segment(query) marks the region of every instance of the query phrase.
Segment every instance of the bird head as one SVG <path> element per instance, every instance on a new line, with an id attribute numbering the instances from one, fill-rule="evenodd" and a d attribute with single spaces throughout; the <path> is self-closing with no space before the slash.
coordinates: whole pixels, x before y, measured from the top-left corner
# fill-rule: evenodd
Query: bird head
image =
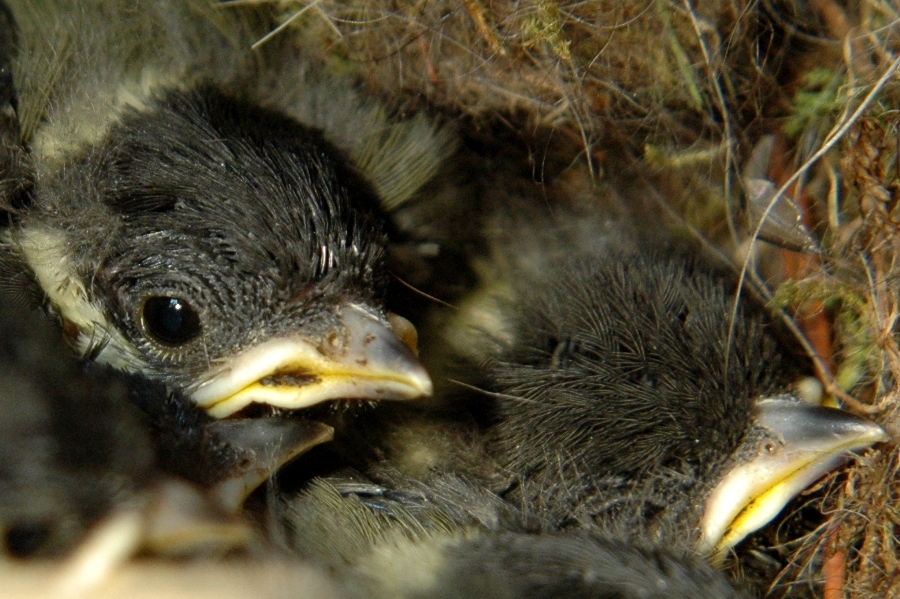
<path id="1" fill-rule="evenodd" d="M 499 399 L 493 442 L 508 471 L 517 474 L 524 499 L 551 513 L 558 523 L 586 522 L 633 536 L 640 529 L 663 543 L 689 538 L 689 544 L 717 557 L 775 516 L 788 501 L 855 451 L 885 439 L 885 431 L 870 421 L 839 410 L 805 404 L 789 392 L 796 373 L 787 351 L 773 335 L 762 315 L 743 305 L 733 313 L 734 292 L 728 281 L 689 261 L 641 254 L 612 252 L 563 265 L 538 286 L 532 282 L 513 310 L 506 353 L 488 363 L 488 385 Z"/>
<path id="2" fill-rule="evenodd" d="M 321 133 L 275 111 L 230 94 L 211 84 L 157 93 L 138 107 L 126 107 L 100 140 L 86 146 L 61 165 L 39 169 L 35 184 L 36 205 L 10 233 L 13 244 L 35 275 L 73 344 L 84 354 L 124 370 L 139 372 L 181 390 L 216 417 L 228 416 L 255 402 L 286 408 L 303 408 L 331 399 L 409 399 L 430 394 L 431 381 L 415 354 L 413 325 L 382 309 L 384 235 L 373 190 Z"/>

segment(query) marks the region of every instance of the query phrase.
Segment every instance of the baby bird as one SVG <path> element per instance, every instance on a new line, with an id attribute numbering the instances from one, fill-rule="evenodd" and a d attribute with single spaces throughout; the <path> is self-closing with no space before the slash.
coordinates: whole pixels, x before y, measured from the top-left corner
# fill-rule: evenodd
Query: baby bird
<path id="1" fill-rule="evenodd" d="M 430 598 L 495 597 L 514 599 L 529 597 L 613 597 L 623 599 L 662 597 L 722 599 L 744 597 L 721 575 L 697 557 L 673 553 L 665 549 L 650 549 L 613 538 L 592 539 L 582 534 L 537 533 L 529 528 L 528 517 L 487 489 L 450 474 L 433 475 L 422 479 L 407 478 L 393 471 L 389 485 L 370 484 L 354 475 L 315 481 L 304 493 L 283 503 L 280 517 L 290 524 L 287 541 L 294 551 L 335 572 L 358 597 Z"/>
<path id="2" fill-rule="evenodd" d="M 0 527 L 5 554 L 16 557 L 57 553 L 72 547 L 90 526 L 117 504 L 132 498 L 152 483 L 155 463 L 150 436 L 141 423 L 139 412 L 125 399 L 129 389 L 114 373 L 98 371 L 88 374 L 78 367 L 74 358 L 60 346 L 41 315 L 14 309 L 4 300 L 0 314 L 0 460 Z"/>
<path id="3" fill-rule="evenodd" d="M 492 337 L 498 351 L 482 364 L 480 386 L 492 412 L 485 443 L 507 481 L 497 492 L 529 512 L 541 513 L 547 530 L 587 529 L 643 543 L 705 553 L 717 560 L 746 535 L 770 521 L 791 498 L 834 467 L 849 453 L 886 439 L 886 433 L 875 424 L 854 414 L 801 402 L 790 390 L 797 373 L 787 352 L 761 314 L 744 298 L 735 312 L 734 286 L 699 260 L 654 251 L 606 249 L 557 261 L 536 280 L 524 276 L 514 282 L 510 297 L 498 305 L 505 319 L 501 334 Z"/>
<path id="4" fill-rule="evenodd" d="M 387 120 L 384 109 L 364 104 L 350 87 L 315 74 L 286 43 L 253 55 L 249 50 L 255 34 L 252 19 L 234 9 L 201 0 L 146 3 L 136 11 L 130 2 L 8 2 L 18 32 L 7 62 L 16 102 L 1 123 L 5 155 L 0 179 L 21 182 L 3 187 L 7 226 L 2 237 L 7 259 L 31 276 L 77 352 L 115 368 L 142 375 L 176 389 L 216 418 L 229 416 L 254 403 L 293 410 L 336 399 L 407 400 L 431 394 L 431 380 L 414 353 L 415 330 L 408 321 L 384 309 L 385 207 L 400 203 L 430 177 L 450 143 L 422 117 L 396 125 Z"/>

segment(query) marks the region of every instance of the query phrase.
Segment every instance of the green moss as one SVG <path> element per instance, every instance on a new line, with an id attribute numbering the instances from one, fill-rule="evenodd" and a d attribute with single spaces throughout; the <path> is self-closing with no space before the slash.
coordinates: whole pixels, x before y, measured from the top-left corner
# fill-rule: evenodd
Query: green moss
<path id="1" fill-rule="evenodd" d="M 653 167 L 677 169 L 707 167 L 714 164 L 722 159 L 725 153 L 725 145 L 720 145 L 695 149 L 689 149 L 681 151 L 666 151 L 663 147 L 647 144 L 644 148 L 644 160 Z"/>
<path id="2" fill-rule="evenodd" d="M 879 357 L 880 353 L 877 343 L 877 333 L 873 330 L 869 317 L 870 310 L 866 295 L 853 287 L 833 280 L 812 279 L 799 281 L 789 280 L 781 284 L 776 291 L 772 303 L 774 307 L 802 314 L 823 307 L 832 315 L 836 350 L 835 361 L 836 365 L 835 382 L 843 391 L 850 392 L 858 385 L 872 378 L 880 366 Z"/>
<path id="3" fill-rule="evenodd" d="M 523 31 L 525 38 L 531 43 L 525 45 L 539 45 L 546 46 L 552 54 L 565 61 L 570 61 L 572 57 L 571 50 L 571 41 L 565 37 L 563 30 L 563 19 L 556 1 L 540 0 L 532 4 L 535 13 L 525 20 Z"/>
<path id="4" fill-rule="evenodd" d="M 664 26 L 664 34 L 667 44 L 671 51 L 682 81 L 688 92 L 689 106 L 695 110 L 700 111 L 704 108 L 704 95 L 687 53 L 676 34 L 672 21 L 669 6 L 662 0 L 655 0 L 655 8 Z"/>
<path id="5" fill-rule="evenodd" d="M 844 100 L 839 97 L 838 92 L 845 83 L 844 75 L 825 68 L 816 68 L 805 74 L 803 84 L 794 95 L 791 115 L 787 118 L 782 127 L 785 134 L 792 138 L 796 138 L 808 127 L 826 119 L 831 122 L 831 116 L 843 107 Z"/>

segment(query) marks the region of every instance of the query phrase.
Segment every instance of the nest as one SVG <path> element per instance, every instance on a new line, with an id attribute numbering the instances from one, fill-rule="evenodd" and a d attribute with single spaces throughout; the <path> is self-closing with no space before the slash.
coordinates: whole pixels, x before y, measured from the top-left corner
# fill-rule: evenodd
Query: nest
<path id="1" fill-rule="evenodd" d="M 900 310 L 900 154 L 900 10 L 889 0 L 840 3 L 836 0 L 626 1 L 483 0 L 399 2 L 387 0 L 287 0 L 271 4 L 283 24 L 273 35 L 293 35 L 329 65 L 349 73 L 399 107 L 425 104 L 466 131 L 502 130 L 511 142 L 528 144 L 551 131 L 557 142 L 570 148 L 572 159 L 593 181 L 620 167 L 648 179 L 677 215 L 742 267 L 775 313 L 786 319 L 806 348 L 830 398 L 876 419 L 896 441 L 883 444 L 826 481 L 811 496 L 824 517 L 802 538 L 781 539 L 782 571 L 765 582 L 771 596 L 795 595 L 801 588 L 817 597 L 879 597 L 900 594 L 898 572 L 898 470 L 900 351 L 895 327 Z M 816 247 L 805 252 L 762 252 L 758 234 L 773 238 L 808 235 Z M 776 203 L 786 194 L 795 203 L 799 221 L 770 228 Z M 771 150 L 754 159 L 763 136 L 770 136 Z M 750 179 L 769 185 L 770 194 L 750 190 Z"/>
<path id="2" fill-rule="evenodd" d="M 768 102 L 776 84 L 754 58 L 763 37 L 777 43 L 765 10 L 747 2 L 709 1 L 694 6 L 662 0 L 624 2 L 597 0 L 589 2 L 446 0 L 411 3 L 324 0 L 310 3 L 281 2 L 283 25 L 296 28 L 335 67 L 357 73 L 374 91 L 390 96 L 420 97 L 440 108 L 481 119 L 518 115 L 526 127 L 551 127 L 573 134 L 589 151 L 608 138 L 620 136 L 642 148 L 645 143 L 687 144 L 721 137 L 724 111 L 742 111 Z M 770 55 L 767 60 L 782 60 Z"/>

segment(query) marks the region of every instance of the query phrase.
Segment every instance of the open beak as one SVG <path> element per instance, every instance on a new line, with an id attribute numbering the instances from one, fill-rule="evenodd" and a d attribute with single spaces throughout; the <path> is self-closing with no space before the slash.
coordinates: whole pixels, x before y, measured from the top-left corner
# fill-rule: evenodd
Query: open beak
<path id="1" fill-rule="evenodd" d="M 237 514 L 250 494 L 287 463 L 318 445 L 329 442 L 333 439 L 334 431 L 330 426 L 316 422 L 273 417 L 264 418 L 217 420 L 210 425 L 210 432 L 246 457 L 229 472 L 227 477 L 219 481 L 209 490 L 209 494 L 227 514 Z"/>
<path id="2" fill-rule="evenodd" d="M 770 442 L 764 442 L 758 455 L 735 466 L 715 488 L 707 501 L 702 522 L 701 550 L 711 556 L 713 562 L 721 562 L 730 548 L 774 518 L 789 501 L 816 480 L 841 464 L 849 453 L 888 439 L 886 432 L 872 421 L 840 410 L 812 405 L 792 399 L 767 399 L 757 402 L 756 423 L 772 435 Z"/>
<path id="3" fill-rule="evenodd" d="M 415 353 L 415 330 L 411 323 L 394 314 L 383 320 L 355 305 L 346 305 L 339 314 L 340 322 L 334 333 L 323 341 L 297 336 L 276 338 L 257 345 L 233 359 L 224 372 L 218 371 L 210 378 L 189 391 L 190 397 L 215 418 L 225 418 L 253 403 L 260 403 L 288 409 L 306 408 L 325 401 L 341 399 L 382 400 L 409 400 L 431 395 L 433 382 Z"/>

